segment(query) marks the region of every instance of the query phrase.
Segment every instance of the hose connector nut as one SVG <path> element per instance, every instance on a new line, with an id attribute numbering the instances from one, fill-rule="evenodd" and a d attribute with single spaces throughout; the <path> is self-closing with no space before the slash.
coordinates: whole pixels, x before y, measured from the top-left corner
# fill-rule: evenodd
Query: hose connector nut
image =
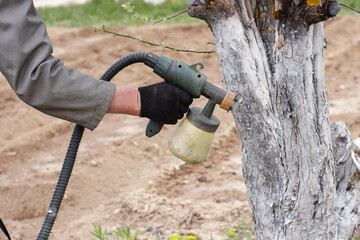
<path id="1" fill-rule="evenodd" d="M 227 92 L 227 95 L 226 93 L 225 97 L 220 105 L 220 108 L 225 109 L 223 110 L 229 111 L 236 97 L 236 95 L 231 92 Z"/>

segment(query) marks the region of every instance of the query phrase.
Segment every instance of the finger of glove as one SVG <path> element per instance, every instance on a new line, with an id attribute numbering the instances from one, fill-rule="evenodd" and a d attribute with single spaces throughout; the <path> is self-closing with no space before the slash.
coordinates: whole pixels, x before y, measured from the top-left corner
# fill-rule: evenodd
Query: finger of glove
<path id="1" fill-rule="evenodd" d="M 191 95 L 184 91 L 180 89 L 178 90 L 181 91 L 179 95 L 181 103 L 185 105 L 190 105 L 193 101 L 193 97 L 192 99 Z"/>
<path id="2" fill-rule="evenodd" d="M 183 113 L 178 113 L 177 115 L 177 119 L 182 119 L 184 115 Z"/>
<path id="3" fill-rule="evenodd" d="M 165 124 L 169 124 L 173 125 L 177 123 L 178 119 L 170 119 L 166 121 Z"/>
<path id="4" fill-rule="evenodd" d="M 189 106 L 181 104 L 180 103 L 179 108 L 180 113 L 184 114 L 185 113 L 189 110 Z"/>

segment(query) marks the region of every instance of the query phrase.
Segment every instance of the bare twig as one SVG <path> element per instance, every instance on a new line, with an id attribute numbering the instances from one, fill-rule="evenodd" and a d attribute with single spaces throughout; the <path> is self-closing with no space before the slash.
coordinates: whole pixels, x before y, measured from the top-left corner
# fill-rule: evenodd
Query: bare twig
<path id="1" fill-rule="evenodd" d="M 165 49 L 169 49 L 173 51 L 181 52 L 194 53 L 203 53 L 207 54 L 216 53 L 216 51 L 215 50 L 207 51 L 201 51 L 182 49 L 178 49 L 178 48 L 165 45 L 165 42 L 159 43 L 161 44 L 153 43 L 150 41 L 145 41 L 139 38 L 131 36 L 127 34 L 121 34 L 114 32 L 108 31 L 104 26 L 101 28 L 94 26 L 94 30 L 97 32 L 98 31 L 100 32 L 112 34 L 114 37 L 117 36 L 127 38 L 138 41 L 139 42 L 144 43 L 148 45 L 159 47 L 160 47 L 164 50 Z"/>
<path id="2" fill-rule="evenodd" d="M 168 17 L 166 17 L 156 20 L 151 20 L 146 17 L 139 16 L 139 15 L 135 13 L 134 8 L 134 6 L 129 3 L 126 3 L 122 4 L 122 7 L 131 14 L 134 18 L 144 21 L 145 23 L 149 23 L 156 24 L 163 21 L 167 21 L 168 20 L 176 17 L 186 12 L 187 12 L 188 8 L 185 9 Z"/>
<path id="3" fill-rule="evenodd" d="M 154 24 L 158 23 L 162 21 L 166 21 L 170 19 L 174 18 L 186 12 L 187 12 L 188 8 L 186 9 L 185 9 L 171 16 L 160 19 L 156 21 L 153 21 L 153 25 Z"/>
<path id="4" fill-rule="evenodd" d="M 348 5 L 343 3 L 338 3 L 341 5 L 351 9 L 356 12 L 359 13 L 360 13 L 360 10 L 354 8 Z"/>

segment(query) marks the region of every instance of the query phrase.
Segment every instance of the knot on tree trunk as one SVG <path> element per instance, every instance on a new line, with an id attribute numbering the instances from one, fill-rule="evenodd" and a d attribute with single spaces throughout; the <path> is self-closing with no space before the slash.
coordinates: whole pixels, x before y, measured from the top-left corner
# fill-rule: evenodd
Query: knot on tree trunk
<path id="1" fill-rule="evenodd" d="M 209 24 L 214 21 L 232 16 L 235 12 L 234 9 L 235 1 L 233 0 L 199 0 L 195 0 L 195 1 L 188 9 L 188 15 L 192 17 L 201 19 L 208 23 Z"/>
<path id="2" fill-rule="evenodd" d="M 307 6 L 308 9 L 309 7 L 308 13 L 305 17 L 305 19 L 308 25 L 315 24 L 326 20 L 332 17 L 335 17 L 340 11 L 340 4 L 336 1 L 324 1 L 322 5 L 319 5 L 315 7 Z"/>
<path id="3" fill-rule="evenodd" d="M 315 24 L 336 16 L 340 11 L 340 4 L 335 0 L 308 0 L 300 2 L 301 1 L 288 2 L 290 1 L 283 0 L 282 7 L 279 12 L 279 20 L 284 23 L 287 23 L 291 25 L 296 26 L 302 23 L 307 27 L 313 24 Z"/>

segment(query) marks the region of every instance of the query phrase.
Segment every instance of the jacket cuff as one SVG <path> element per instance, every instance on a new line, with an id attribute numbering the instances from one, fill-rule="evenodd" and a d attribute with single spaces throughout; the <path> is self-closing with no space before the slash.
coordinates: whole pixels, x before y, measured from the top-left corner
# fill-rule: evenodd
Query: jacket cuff
<path id="1" fill-rule="evenodd" d="M 115 94 L 116 86 L 115 84 L 110 82 L 102 81 L 102 83 L 99 87 L 97 95 L 100 96 L 98 104 L 95 108 L 92 116 L 87 123 L 86 123 L 82 126 L 92 131 L 93 130 L 97 127 L 105 115 L 112 101 Z"/>

